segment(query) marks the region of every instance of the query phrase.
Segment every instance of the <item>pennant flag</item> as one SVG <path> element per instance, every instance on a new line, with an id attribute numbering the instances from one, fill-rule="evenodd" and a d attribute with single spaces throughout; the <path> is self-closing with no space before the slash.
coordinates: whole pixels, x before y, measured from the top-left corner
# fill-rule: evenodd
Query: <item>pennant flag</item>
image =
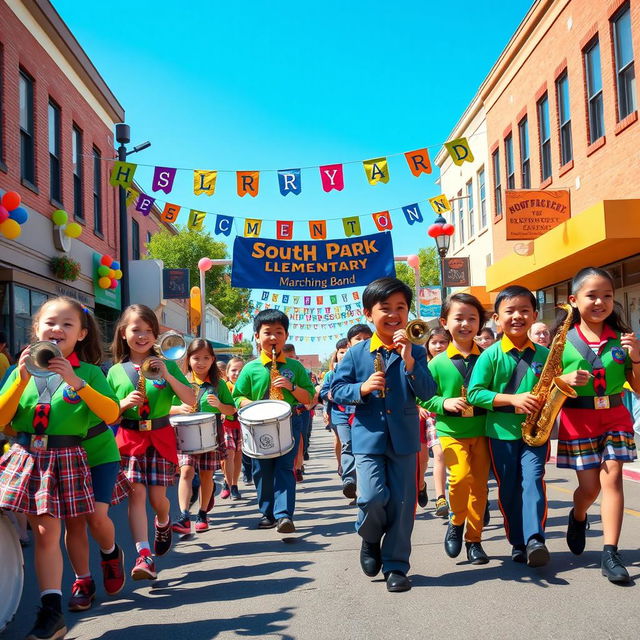
<path id="1" fill-rule="evenodd" d="M 284 303 L 288 303 L 289 301 L 289 295 L 285 294 L 283 294 L 282 298 L 282 302 Z"/>
<path id="2" fill-rule="evenodd" d="M 330 300 L 331 304 L 336 304 L 337 302 L 337 296 L 335 295 L 330 295 Z"/>
<path id="3" fill-rule="evenodd" d="M 311 297 L 309 296 L 304 296 L 304 305 L 308 305 L 311 304 Z"/>
<path id="4" fill-rule="evenodd" d="M 263 302 L 264 301 L 268 300 L 268 292 L 263 290 L 261 298 Z"/>
<path id="5" fill-rule="evenodd" d="M 197 195 L 205 194 L 209 196 L 213 195 L 216 187 L 217 171 L 199 170 L 194 170 L 194 194 Z"/>
<path id="6" fill-rule="evenodd" d="M 135 189 L 131 187 L 128 187 L 126 193 L 126 205 L 129 206 L 140 197 L 140 192 Z"/>
<path id="7" fill-rule="evenodd" d="M 460 166 L 465 162 L 473 162 L 474 158 L 470 148 L 466 137 L 463 137 L 444 143 L 444 145 L 456 166 Z"/>
<path id="8" fill-rule="evenodd" d="M 214 233 L 217 235 L 222 235 L 229 236 L 231 232 L 233 224 L 233 217 L 221 214 L 217 214 L 216 219 Z"/>
<path id="9" fill-rule="evenodd" d="M 297 195 L 301 194 L 301 173 L 300 169 L 291 169 L 289 170 L 279 170 L 278 175 L 279 187 L 281 195 L 285 196 L 290 193 Z"/>
<path id="10" fill-rule="evenodd" d="M 206 214 L 205 212 L 192 209 L 191 208 L 187 224 L 187 228 L 191 231 L 198 231 L 202 230 Z"/>
<path id="11" fill-rule="evenodd" d="M 316 240 L 322 240 L 326 239 L 327 230 L 326 229 L 326 221 L 322 220 L 318 220 L 316 221 L 309 221 L 309 231 L 311 239 Z"/>
<path id="12" fill-rule="evenodd" d="M 316 299 L 316 304 L 318 305 L 322 305 L 323 303 L 323 296 L 317 296 Z"/>
<path id="13" fill-rule="evenodd" d="M 293 299 L 294 305 L 298 304 L 300 299 L 300 296 L 294 296 Z"/>
<path id="14" fill-rule="evenodd" d="M 412 152 L 407 152 L 404 154 L 412 174 L 417 177 L 423 173 L 429 174 L 432 173 L 432 169 L 427 148 L 423 148 Z"/>
<path id="15" fill-rule="evenodd" d="M 359 293 L 356 291 L 354 291 L 352 295 L 354 300 L 359 300 Z"/>
<path id="16" fill-rule="evenodd" d="M 132 183 L 137 166 L 136 164 L 119 161 L 115 161 L 110 176 L 110 184 L 115 187 L 120 186 L 126 188 Z"/>
<path id="17" fill-rule="evenodd" d="M 273 302 L 277 302 L 278 300 L 278 295 L 276 294 L 272 294 L 272 300 Z"/>
<path id="18" fill-rule="evenodd" d="M 343 226 L 346 237 L 349 237 L 353 235 L 361 235 L 360 221 L 358 216 L 342 218 Z"/>
<path id="19" fill-rule="evenodd" d="M 329 314 L 331 310 L 330 307 L 325 307 L 325 313 L 328 314 Z"/>
<path id="20" fill-rule="evenodd" d="M 244 237 L 259 237 L 260 235 L 262 220 L 254 219 L 246 219 L 244 229 Z"/>
<path id="21" fill-rule="evenodd" d="M 167 194 L 171 192 L 177 169 L 173 168 L 163 167 L 155 167 L 152 185 L 152 191 L 156 191 L 160 190 Z"/>
<path id="22" fill-rule="evenodd" d="M 278 240 L 291 240 L 293 235 L 293 221 L 276 221 L 276 236 Z"/>
<path id="23" fill-rule="evenodd" d="M 371 185 L 375 185 L 379 182 L 387 183 L 389 179 L 387 160 L 384 156 L 380 158 L 368 160 L 363 162 L 364 169 L 368 180 Z"/>
<path id="24" fill-rule="evenodd" d="M 145 194 L 141 193 L 136 203 L 135 210 L 143 214 L 144 216 L 148 216 L 155 201 L 155 198 L 150 197 Z"/>
<path id="25" fill-rule="evenodd" d="M 343 168 L 342 164 L 334 164 L 330 165 L 319 166 L 323 190 L 329 192 L 334 189 L 340 191 L 344 190 L 344 181 Z"/>
<path id="26" fill-rule="evenodd" d="M 241 343 L 243 340 L 243 333 L 234 333 L 232 338 L 233 340 L 233 345 Z"/>
<path id="27" fill-rule="evenodd" d="M 402 210 L 405 216 L 406 220 L 409 225 L 412 225 L 416 222 L 423 222 L 423 217 L 419 207 L 417 203 L 413 204 L 402 207 Z"/>
<path id="28" fill-rule="evenodd" d="M 347 296 L 346 294 L 342 294 L 342 298 L 343 302 L 347 302 Z"/>
<path id="29" fill-rule="evenodd" d="M 236 171 L 237 181 L 237 192 L 238 196 L 242 197 L 248 193 L 253 197 L 258 196 L 259 182 L 259 171 Z"/>
<path id="30" fill-rule="evenodd" d="M 430 203 L 435 213 L 438 214 L 445 212 L 451 211 L 451 206 L 445 194 L 440 195 L 429 199 L 429 203 Z"/>
<path id="31" fill-rule="evenodd" d="M 384 211 L 372 214 L 373 219 L 376 226 L 379 231 L 391 230 L 393 227 L 389 211 Z"/>
<path id="32" fill-rule="evenodd" d="M 161 220 L 168 223 L 172 223 L 176 221 L 181 207 L 170 203 L 166 203 L 160 217 Z"/>
<path id="33" fill-rule="evenodd" d="M 346 310 L 349 311 L 351 311 L 351 305 L 349 304 L 346 305 Z M 345 300 L 346 302 L 346 297 Z M 345 297 L 344 295 L 343 297 Z"/>

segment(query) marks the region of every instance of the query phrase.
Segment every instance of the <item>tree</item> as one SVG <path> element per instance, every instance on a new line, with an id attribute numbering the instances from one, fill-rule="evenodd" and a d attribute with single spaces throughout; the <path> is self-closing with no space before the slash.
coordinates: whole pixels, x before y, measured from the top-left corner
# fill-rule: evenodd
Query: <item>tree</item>
<path id="1" fill-rule="evenodd" d="M 246 360 L 253 355 L 253 342 L 249 340 L 245 339 L 238 343 L 234 344 L 234 347 L 242 349 L 242 353 L 236 354 L 238 355 Z"/>
<path id="2" fill-rule="evenodd" d="M 193 232 L 184 227 L 178 227 L 178 235 L 173 234 L 164 229 L 152 236 L 147 246 L 148 252 L 146 258 L 162 260 L 166 268 L 188 268 L 190 272 L 190 282 L 193 287 L 199 283 L 198 261 L 203 257 L 215 259 L 223 259 L 228 257 L 226 244 L 216 241 L 207 231 Z M 205 275 L 206 301 L 212 304 L 224 314 L 223 325 L 232 330 L 248 322 L 253 310 L 250 298 L 250 289 L 231 288 L 229 267 L 212 267 Z"/>
<path id="3" fill-rule="evenodd" d="M 439 286 L 440 280 L 440 261 L 435 247 L 428 247 L 419 249 L 418 254 L 420 261 L 420 287 Z M 413 269 L 405 263 L 396 263 L 396 274 L 398 278 L 404 282 L 414 290 L 415 284 L 415 275 Z"/>

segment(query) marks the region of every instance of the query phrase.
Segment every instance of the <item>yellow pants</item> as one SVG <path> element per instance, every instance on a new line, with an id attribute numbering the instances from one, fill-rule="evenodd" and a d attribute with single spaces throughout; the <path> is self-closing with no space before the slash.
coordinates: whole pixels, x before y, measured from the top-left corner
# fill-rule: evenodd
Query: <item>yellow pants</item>
<path id="1" fill-rule="evenodd" d="M 483 528 L 483 519 L 487 501 L 488 489 L 488 476 L 490 464 L 490 455 L 486 437 L 456 438 L 445 436 L 438 436 L 442 446 L 445 464 L 449 470 L 449 499 L 452 524 L 459 526 L 467 523 L 465 535 L 465 542 L 480 542 Z"/>

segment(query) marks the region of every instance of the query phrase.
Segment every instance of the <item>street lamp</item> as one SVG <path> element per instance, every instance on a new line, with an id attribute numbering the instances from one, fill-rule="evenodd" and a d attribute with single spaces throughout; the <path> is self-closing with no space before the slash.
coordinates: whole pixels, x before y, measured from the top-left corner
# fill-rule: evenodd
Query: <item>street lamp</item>
<path id="1" fill-rule="evenodd" d="M 120 263 L 120 270 L 122 271 L 121 286 L 121 305 L 122 309 L 128 307 L 130 302 L 129 287 L 129 257 L 128 234 L 128 220 L 126 199 L 127 197 L 125 187 L 119 186 L 119 223 Z M 128 152 L 126 146 L 130 141 L 130 126 L 123 123 L 117 123 L 115 129 L 116 139 L 119 144 L 118 150 L 118 161 L 125 161 L 128 155 L 141 151 L 151 146 L 150 142 L 146 141 L 134 147 Z"/>
<path id="2" fill-rule="evenodd" d="M 438 215 L 434 222 L 429 228 L 427 232 L 429 236 L 435 239 L 436 245 L 440 260 L 440 270 L 441 300 L 443 304 L 447 294 L 447 289 L 444 283 L 444 259 L 448 252 L 452 235 L 455 231 L 454 225 L 446 222 L 446 220 L 442 215 Z"/>

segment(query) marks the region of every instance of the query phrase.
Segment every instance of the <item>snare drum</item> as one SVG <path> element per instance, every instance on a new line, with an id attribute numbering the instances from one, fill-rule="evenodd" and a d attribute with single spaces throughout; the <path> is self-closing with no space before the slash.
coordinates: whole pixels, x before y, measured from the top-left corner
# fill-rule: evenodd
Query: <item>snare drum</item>
<path id="1" fill-rule="evenodd" d="M 184 415 L 174 415 L 170 416 L 170 422 L 176 431 L 177 447 L 179 452 L 185 454 L 198 454 L 216 450 L 218 446 L 216 423 L 216 415 L 208 412 L 203 412 Z"/>
<path id="2" fill-rule="evenodd" d="M 0 573 L 0 634 L 13 618 L 18 608 L 22 593 L 24 572 L 22 551 L 17 533 L 14 526 L 4 512 L 0 509 L 0 551 L 2 566 Z"/>
<path id="3" fill-rule="evenodd" d="M 294 440 L 291 421 L 291 407 L 288 403 L 278 400 L 261 400 L 252 403 L 238 410 L 238 418 L 241 425 L 243 436 L 243 452 L 251 458 L 264 459 L 279 457 L 284 455 L 291 451 L 294 446 Z"/>

